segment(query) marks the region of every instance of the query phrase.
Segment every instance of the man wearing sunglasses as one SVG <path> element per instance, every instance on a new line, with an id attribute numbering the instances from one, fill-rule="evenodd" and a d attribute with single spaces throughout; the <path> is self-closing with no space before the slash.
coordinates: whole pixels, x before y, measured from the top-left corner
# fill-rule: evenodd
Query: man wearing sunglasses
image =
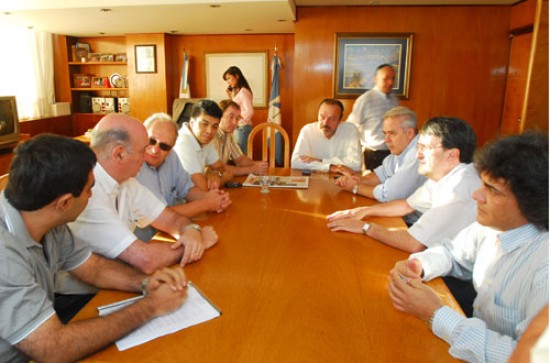
<path id="1" fill-rule="evenodd" d="M 201 190 L 194 185 L 188 172 L 183 168 L 179 159 L 172 149 L 177 137 L 177 125 L 167 113 L 155 113 L 143 122 L 149 136 L 149 144 L 146 148 L 144 156 L 145 162 L 136 178 L 141 184 L 145 186 L 174 210 L 181 214 L 191 218 L 201 213 L 210 211 L 219 213 L 225 210 L 231 202 L 228 193 L 219 189 L 212 189 L 207 192 Z M 148 241 L 156 234 L 157 230 L 151 226 L 137 228 L 134 233 L 143 241 Z"/>
<path id="2" fill-rule="evenodd" d="M 173 265 L 178 263 L 182 266 L 200 260 L 206 250 L 218 242 L 218 236 L 211 226 L 202 227 L 191 222 L 189 218 L 176 212 L 135 179 L 141 168 L 149 141 L 147 131 L 140 121 L 127 115 L 112 113 L 102 118 L 93 130 L 90 144 L 96 155 L 98 160 L 94 173 L 96 183 L 87 207 L 77 219 L 69 225 L 75 235 L 89 244 L 93 251 L 108 258 L 121 260 L 145 273 L 150 273 L 160 268 Z M 144 227 L 150 225 L 176 238 L 176 243 L 145 243 L 134 234 L 135 227 Z M 65 294 L 76 294 L 89 293 L 90 289 L 66 275 L 61 275 L 58 280 L 58 292 Z"/>
<path id="3" fill-rule="evenodd" d="M 191 112 L 190 121 L 181 126 L 174 150 L 178 156 L 184 168 L 191 174 L 191 178 L 194 184 L 199 188 L 204 191 L 212 189 L 217 189 L 232 179 L 233 175 L 230 171 L 225 168 L 220 159 L 217 151 L 212 141 L 216 136 L 222 115 L 222 112 L 217 103 L 211 100 L 205 99 L 195 104 Z"/>

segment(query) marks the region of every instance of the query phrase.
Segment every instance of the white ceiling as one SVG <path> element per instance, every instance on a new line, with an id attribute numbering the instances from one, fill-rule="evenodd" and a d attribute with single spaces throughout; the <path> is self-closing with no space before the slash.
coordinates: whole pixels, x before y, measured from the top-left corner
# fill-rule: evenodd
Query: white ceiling
<path id="1" fill-rule="evenodd" d="M 118 35 L 130 33 L 218 34 L 293 33 L 296 16 L 296 7 L 305 6 L 364 6 L 405 5 L 508 5 L 516 3 L 522 0 L 0 0 L 0 27 L 4 24 L 13 24 L 59 34 L 79 36 Z"/>

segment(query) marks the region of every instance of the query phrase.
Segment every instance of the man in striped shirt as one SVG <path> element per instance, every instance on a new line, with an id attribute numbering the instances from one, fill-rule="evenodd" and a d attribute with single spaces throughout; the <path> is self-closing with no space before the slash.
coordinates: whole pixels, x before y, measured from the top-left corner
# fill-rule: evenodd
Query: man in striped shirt
<path id="1" fill-rule="evenodd" d="M 450 344 L 450 355 L 469 362 L 506 362 L 529 323 L 548 302 L 548 139 L 543 135 L 528 133 L 506 138 L 489 144 L 476 155 L 475 162 L 482 178 L 482 187 L 472 195 L 478 205 L 477 221 L 458 234 L 455 239 L 410 256 L 409 260 L 398 262 L 390 274 L 388 290 L 394 306 L 398 310 L 409 313 L 427 322 L 433 333 Z M 472 318 L 466 318 L 445 305 L 434 291 L 421 282 L 448 275 L 464 279 L 472 279 L 477 293 Z"/>

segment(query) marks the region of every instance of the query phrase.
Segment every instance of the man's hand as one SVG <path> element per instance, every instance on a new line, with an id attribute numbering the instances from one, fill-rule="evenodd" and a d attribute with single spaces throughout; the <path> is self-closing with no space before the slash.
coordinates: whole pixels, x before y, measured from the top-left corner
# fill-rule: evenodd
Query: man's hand
<path id="1" fill-rule="evenodd" d="M 182 246 L 185 248 L 183 255 L 180 262 L 180 266 L 184 266 L 188 263 L 193 262 L 199 260 L 202 256 L 205 250 L 205 246 L 202 240 L 202 231 L 200 232 L 192 228 L 187 228 L 185 232 L 180 235 L 176 242 L 172 245 L 171 249 L 176 249 Z"/>
<path id="2" fill-rule="evenodd" d="M 368 207 L 359 207 L 357 208 L 344 210 L 335 212 L 331 214 L 326 217 L 329 221 L 334 221 L 336 220 L 352 218 L 352 219 L 359 220 L 363 219 L 366 215 L 368 210 Z"/>
<path id="3" fill-rule="evenodd" d="M 393 273 L 401 274 L 403 276 L 410 279 L 417 279 L 421 282 L 423 269 L 421 262 L 415 258 L 413 259 L 398 261 L 390 272 L 390 274 Z"/>
<path id="4" fill-rule="evenodd" d="M 409 278 L 398 272 L 397 264 L 388 277 L 388 291 L 394 308 L 398 310 L 412 315 L 423 321 L 428 321 L 433 314 L 435 310 L 443 305 L 442 301 L 438 294 L 431 288 L 421 282 L 419 278 Z M 405 270 L 410 267 L 403 268 L 404 266 L 400 265 L 398 270 Z"/>
<path id="5" fill-rule="evenodd" d="M 337 165 L 330 165 L 329 171 L 333 173 L 336 173 L 341 174 L 345 176 L 352 175 L 354 174 L 354 171 L 350 168 L 345 165 L 339 164 Z"/>
<path id="6" fill-rule="evenodd" d="M 354 187 L 355 186 L 359 184 L 359 180 L 360 178 L 354 175 L 345 175 L 335 180 L 335 184 L 342 189 L 348 191 L 352 191 Z"/>
<path id="7" fill-rule="evenodd" d="M 156 271 L 153 275 L 149 277 L 149 282 L 147 286 L 147 294 L 145 299 L 150 299 L 151 303 L 155 310 L 155 316 L 163 315 L 172 311 L 180 307 L 186 298 L 187 292 L 187 285 L 188 283 L 184 272 L 182 268 L 178 266 L 175 267 L 165 268 Z"/>
<path id="8" fill-rule="evenodd" d="M 218 235 L 217 233 L 212 226 L 207 226 L 203 227 L 201 232 L 203 243 L 205 247 L 205 249 L 208 249 L 215 245 L 218 241 Z"/>
<path id="9" fill-rule="evenodd" d="M 231 203 L 231 201 L 229 197 L 229 193 L 223 190 L 217 189 L 211 189 L 206 193 L 204 198 L 208 200 L 209 210 L 215 212 L 220 213 L 224 211 Z"/>
<path id="10" fill-rule="evenodd" d="M 323 161 L 319 159 L 312 156 L 310 156 L 304 155 L 306 156 L 301 156 L 299 157 L 302 162 L 307 163 L 316 162 L 320 162 Z"/>
<path id="11" fill-rule="evenodd" d="M 363 221 L 350 218 L 346 219 L 340 219 L 331 221 L 326 225 L 333 231 L 345 231 L 355 233 L 363 233 L 362 227 L 365 223 Z"/>
<path id="12" fill-rule="evenodd" d="M 221 186 L 221 176 L 217 173 L 213 173 L 211 172 L 206 175 L 207 185 L 208 190 L 216 190 L 220 188 Z"/>
<path id="13" fill-rule="evenodd" d="M 254 174 L 257 175 L 265 175 L 267 174 L 268 166 L 268 162 L 266 161 L 255 161 L 252 169 Z"/>

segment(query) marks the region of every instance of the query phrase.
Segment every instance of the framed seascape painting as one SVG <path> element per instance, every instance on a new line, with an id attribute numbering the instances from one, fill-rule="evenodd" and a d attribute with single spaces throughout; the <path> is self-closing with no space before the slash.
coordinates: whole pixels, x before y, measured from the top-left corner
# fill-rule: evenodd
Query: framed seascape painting
<path id="1" fill-rule="evenodd" d="M 335 46 L 335 64 L 333 81 L 334 85 L 333 96 L 337 98 L 355 98 L 374 87 L 374 76 L 376 68 L 382 64 L 390 64 L 395 67 L 396 75 L 393 93 L 403 99 L 408 99 L 409 83 L 413 37 L 413 33 L 336 33 Z"/>

